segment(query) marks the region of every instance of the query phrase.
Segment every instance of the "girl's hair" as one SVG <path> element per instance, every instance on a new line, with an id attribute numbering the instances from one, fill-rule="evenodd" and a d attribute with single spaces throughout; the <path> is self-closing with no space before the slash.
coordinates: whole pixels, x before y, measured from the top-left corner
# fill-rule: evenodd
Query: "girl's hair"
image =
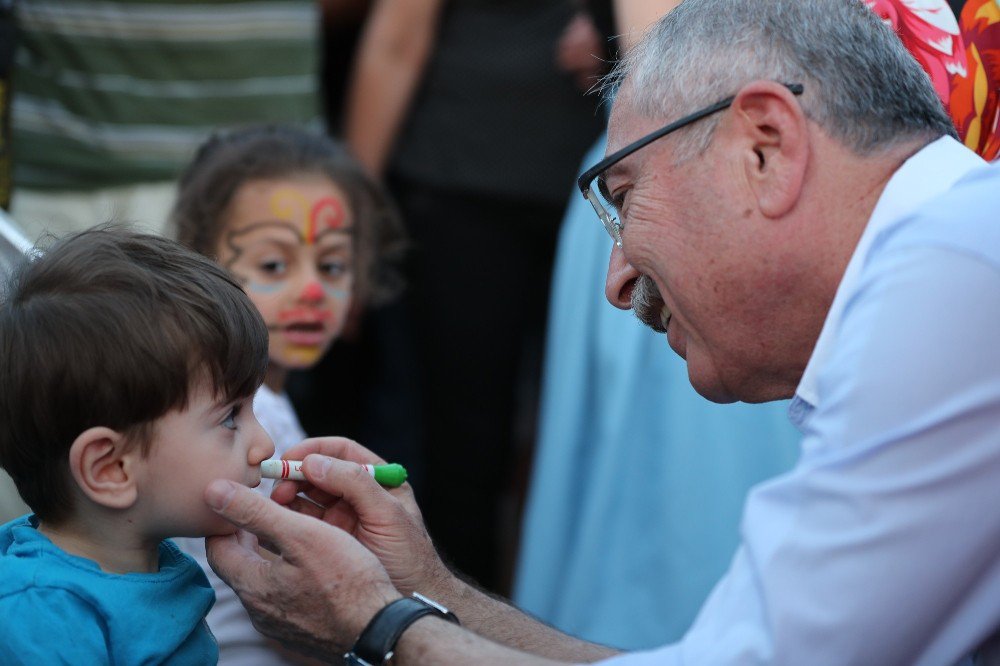
<path id="1" fill-rule="evenodd" d="M 325 176 L 344 191 L 354 217 L 353 235 L 354 247 L 355 298 L 375 304 L 386 301 L 398 292 L 401 282 L 397 266 L 405 246 L 400 216 L 383 187 L 368 176 L 342 143 L 297 127 L 273 125 L 257 125 L 214 134 L 201 146 L 181 177 L 177 197 L 170 219 L 179 242 L 206 256 L 214 256 L 223 229 L 224 217 L 235 193 L 248 180 L 275 179 L 314 175 Z"/>

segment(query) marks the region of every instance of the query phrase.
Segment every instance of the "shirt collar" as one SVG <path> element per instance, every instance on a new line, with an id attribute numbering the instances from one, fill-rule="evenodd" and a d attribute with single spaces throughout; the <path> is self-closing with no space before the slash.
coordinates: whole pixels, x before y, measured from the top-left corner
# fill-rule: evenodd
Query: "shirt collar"
<path id="1" fill-rule="evenodd" d="M 930 200 L 947 191 L 968 172 L 984 163 L 982 159 L 951 137 L 945 136 L 930 143 L 905 161 L 889 180 L 878 201 L 845 271 L 811 356 L 796 391 L 796 398 L 814 407 L 818 406 L 818 378 L 834 347 L 835 337 L 846 301 L 857 285 L 861 269 L 874 240 L 882 230 L 913 213 Z"/>

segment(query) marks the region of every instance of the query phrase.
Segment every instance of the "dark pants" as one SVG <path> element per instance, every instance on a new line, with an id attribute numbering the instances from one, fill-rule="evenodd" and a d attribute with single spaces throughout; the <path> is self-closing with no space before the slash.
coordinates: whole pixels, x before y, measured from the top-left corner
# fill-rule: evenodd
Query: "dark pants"
<path id="1" fill-rule="evenodd" d="M 517 475 L 518 462 L 529 459 L 534 439 L 534 420 L 551 271 L 562 206 L 528 204 L 461 194 L 395 181 L 393 189 L 412 238 L 409 266 L 410 288 L 405 299 L 413 335 L 423 428 L 424 486 L 417 490 L 432 538 L 455 567 L 490 590 L 504 591 L 517 530 L 517 489 L 523 485 L 525 470 Z"/>

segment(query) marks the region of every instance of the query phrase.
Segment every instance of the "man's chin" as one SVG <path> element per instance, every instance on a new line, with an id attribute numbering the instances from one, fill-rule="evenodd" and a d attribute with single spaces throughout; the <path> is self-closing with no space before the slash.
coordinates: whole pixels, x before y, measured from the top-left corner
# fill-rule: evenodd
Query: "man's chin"
<path id="1" fill-rule="evenodd" d="M 672 326 L 668 325 L 665 335 L 668 343 L 672 350 L 682 358 L 687 360 L 686 338 L 676 324 Z"/>
<path id="2" fill-rule="evenodd" d="M 725 404 L 736 402 L 740 399 L 730 391 L 722 380 L 713 364 L 696 354 L 694 358 L 690 359 L 683 353 L 677 351 L 687 361 L 688 377 L 692 386 L 699 395 L 714 403 Z M 683 336 L 680 342 L 683 346 Z"/>
<path id="3" fill-rule="evenodd" d="M 733 395 L 718 381 L 705 381 L 693 374 L 689 365 L 689 380 L 697 393 L 708 400 L 715 403 L 722 404 L 728 404 L 736 402 L 740 399 Z"/>

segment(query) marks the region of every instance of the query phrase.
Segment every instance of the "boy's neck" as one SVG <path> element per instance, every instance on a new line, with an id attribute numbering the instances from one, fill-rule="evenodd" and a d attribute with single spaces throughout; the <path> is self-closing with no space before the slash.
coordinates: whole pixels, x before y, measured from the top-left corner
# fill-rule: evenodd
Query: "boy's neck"
<path id="1" fill-rule="evenodd" d="M 103 572 L 120 574 L 129 573 L 154 573 L 159 571 L 159 543 L 145 543 L 127 530 L 123 530 L 117 521 L 115 525 L 99 523 L 86 525 L 83 521 L 70 521 L 54 526 L 41 522 L 37 529 L 57 546 L 68 553 L 94 561 Z"/>

